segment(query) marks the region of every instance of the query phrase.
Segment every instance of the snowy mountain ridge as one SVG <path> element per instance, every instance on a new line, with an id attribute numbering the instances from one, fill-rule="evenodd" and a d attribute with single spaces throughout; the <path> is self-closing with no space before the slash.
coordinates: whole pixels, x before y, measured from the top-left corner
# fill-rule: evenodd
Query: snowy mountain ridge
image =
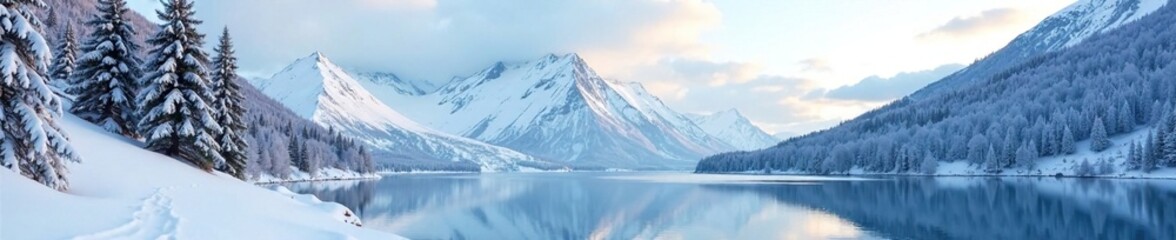
<path id="1" fill-rule="evenodd" d="M 1019 35 L 1003 48 L 957 72 L 931 84 L 910 96 L 916 98 L 922 98 L 934 94 L 962 87 L 971 83 L 981 81 L 1018 64 L 1045 53 L 1054 52 L 1077 44 L 1096 34 L 1109 31 L 1139 19 L 1165 6 L 1169 0 L 1080 0 L 1046 18 L 1031 29 Z"/>
<path id="2" fill-rule="evenodd" d="M 780 141 L 753 124 L 736 109 L 730 109 L 724 111 L 713 113 L 709 115 L 697 115 L 691 116 L 691 120 L 709 134 L 724 140 L 729 144 L 741 150 L 756 150 L 774 145 Z"/>
<path id="3" fill-rule="evenodd" d="M 546 159 L 554 159 L 588 167 L 643 169 L 683 168 L 703 156 L 734 148 L 722 141 L 707 134 L 682 115 L 670 109 L 636 83 L 619 83 L 602 79 L 576 54 L 556 55 L 550 54 L 536 60 L 521 62 L 499 62 L 469 77 L 451 82 L 432 94 L 416 97 L 397 96 L 390 89 L 367 82 L 365 86 L 373 87 L 384 102 L 402 101 L 419 103 L 397 106 L 411 117 L 428 126 L 447 132 L 503 146 Z"/>
<path id="4" fill-rule="evenodd" d="M 1032 29 L 1018 37 L 1014 42 L 1021 41 L 1033 41 L 1044 53 L 1075 45 L 1094 34 L 1108 31 L 1138 19 L 1155 11 L 1166 4 L 1169 0 L 1081 0 L 1048 17 Z"/>
<path id="5" fill-rule="evenodd" d="M 252 81 L 262 92 L 285 105 L 299 115 L 328 128 L 343 132 L 393 156 L 416 160 L 425 159 L 437 162 L 463 162 L 476 163 L 481 171 L 515 171 L 538 167 L 553 167 L 554 165 L 523 153 L 431 129 L 404 116 L 375 97 L 347 72 L 333 63 L 321 53 L 317 52 L 300 59 L 268 79 L 259 79 Z M 376 159 L 386 161 L 391 159 Z"/>

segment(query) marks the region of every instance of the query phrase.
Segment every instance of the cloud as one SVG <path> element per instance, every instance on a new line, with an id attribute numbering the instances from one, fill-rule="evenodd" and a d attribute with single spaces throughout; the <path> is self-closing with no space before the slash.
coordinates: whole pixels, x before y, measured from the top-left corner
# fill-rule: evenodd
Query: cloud
<path id="1" fill-rule="evenodd" d="M 801 65 L 802 71 L 807 72 L 831 72 L 832 70 L 830 62 L 826 59 L 820 58 L 810 58 L 799 61 L 798 64 Z"/>
<path id="2" fill-rule="evenodd" d="M 684 84 L 705 84 L 711 86 L 721 86 L 733 83 L 743 83 L 753 80 L 761 72 L 761 67 L 755 64 L 742 62 L 717 62 L 699 59 L 683 58 L 665 58 L 652 65 L 643 65 L 636 69 L 634 74 L 625 76 L 632 79 L 671 81 Z"/>
<path id="3" fill-rule="evenodd" d="M 719 25 L 721 15 L 715 5 L 703 0 L 508 1 L 456 0 L 252 0 L 248 1 L 210 1 L 197 3 L 197 16 L 204 19 L 203 32 L 214 32 L 227 25 L 234 34 L 242 68 L 258 72 L 274 72 L 295 59 L 317 50 L 327 53 L 336 63 L 363 71 L 391 71 L 407 77 L 443 80 L 453 75 L 472 73 L 497 61 L 531 59 L 550 53 L 578 52 L 605 76 L 633 72 L 634 66 L 654 63 L 666 57 L 699 56 L 707 54 L 709 47 L 701 43 L 699 35 Z"/>
<path id="4" fill-rule="evenodd" d="M 826 92 L 824 96 L 828 98 L 846 100 L 877 101 L 889 101 L 910 94 L 932 82 L 936 81 L 957 71 L 965 67 L 959 64 L 946 64 L 933 69 L 915 72 L 906 72 L 897 74 L 889 78 L 883 78 L 875 75 L 866 78 L 857 83 L 847 86 L 843 86 Z"/>
<path id="5" fill-rule="evenodd" d="M 1021 22 L 1028 19 L 1024 12 L 1014 8 L 998 8 L 994 9 L 986 10 L 976 16 L 960 17 L 953 18 L 946 23 L 936 28 L 924 33 L 919 34 L 916 38 L 924 40 L 939 38 L 966 38 L 1018 25 Z"/>

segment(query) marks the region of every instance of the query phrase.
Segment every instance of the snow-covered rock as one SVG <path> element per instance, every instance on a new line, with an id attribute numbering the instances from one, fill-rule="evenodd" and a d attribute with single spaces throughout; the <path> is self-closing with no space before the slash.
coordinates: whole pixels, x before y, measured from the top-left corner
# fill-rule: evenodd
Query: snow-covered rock
<path id="1" fill-rule="evenodd" d="M 671 110 L 635 83 L 619 83 L 602 79 L 576 54 L 549 55 L 533 61 L 509 63 L 500 62 L 469 77 L 451 82 L 434 93 L 411 99 L 418 103 L 400 108 L 419 122 L 443 131 L 485 141 L 543 158 L 565 161 L 575 165 L 606 168 L 650 169 L 687 168 L 702 156 L 733 149 L 730 145 L 707 134 L 682 115 Z M 388 93 L 379 95 L 386 102 L 405 101 L 404 97 Z"/>
<path id="2" fill-rule="evenodd" d="M 265 94 L 287 106 L 297 114 L 321 125 L 367 143 L 379 151 L 392 154 L 374 154 L 378 161 L 395 161 L 385 156 L 397 155 L 401 159 L 422 160 L 443 163 L 463 162 L 477 164 L 481 171 L 515 171 L 525 168 L 547 168 L 555 165 L 513 150 L 434 130 L 409 119 L 372 95 L 352 76 L 320 53 L 317 52 L 296 61 L 268 79 L 256 79 L 251 82 Z"/>
<path id="3" fill-rule="evenodd" d="M 337 208 L 327 209 L 330 204 L 320 204 L 316 207 L 274 191 L 265 189 L 221 173 L 208 173 L 171 158 L 142 149 L 139 142 L 108 133 L 96 126 L 69 114 L 59 122 L 70 135 L 74 148 L 84 158 L 80 164 L 69 163 L 71 188 L 68 192 L 57 192 L 10 171 L 0 171 L 0 239 L 260 239 L 401 239 L 392 234 L 361 228 L 341 220 L 334 212 L 347 210 Z"/>
<path id="4" fill-rule="evenodd" d="M 768 134 L 758 127 L 754 125 L 736 109 L 731 109 L 719 112 L 708 115 L 697 115 L 691 117 L 692 121 L 704 130 L 711 135 L 716 137 L 741 150 L 754 150 L 763 148 L 774 145 L 780 141 Z"/>

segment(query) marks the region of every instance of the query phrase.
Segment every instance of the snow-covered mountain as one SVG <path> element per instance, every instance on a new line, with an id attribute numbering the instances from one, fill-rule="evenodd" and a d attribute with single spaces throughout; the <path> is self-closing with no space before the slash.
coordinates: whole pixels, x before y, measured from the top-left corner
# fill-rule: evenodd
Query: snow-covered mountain
<path id="1" fill-rule="evenodd" d="M 686 117 L 670 109 L 635 83 L 619 83 L 602 79 L 577 54 L 549 55 L 533 61 L 509 63 L 500 62 L 467 78 L 456 80 L 425 96 L 406 99 L 403 95 L 396 96 L 394 88 L 365 82 L 386 102 L 399 101 L 418 102 L 400 108 L 417 121 L 443 131 L 503 146 L 546 159 L 560 160 L 582 167 L 641 169 L 660 169 L 689 167 L 700 157 L 734 148 L 697 127 Z"/>
<path id="2" fill-rule="evenodd" d="M 723 153 L 701 160 L 697 172 L 747 172 L 876 173 L 966 175 L 1079 176 L 1147 177 L 1169 178 L 1176 169 L 1176 157 L 1169 153 L 1173 151 L 1164 139 L 1176 139 L 1176 120 L 1172 103 L 1176 101 L 1176 48 L 1172 43 L 1176 33 L 1176 6 L 1166 5 L 1147 15 L 1111 30 L 1094 34 L 1076 44 L 1020 62 L 972 84 L 949 85 L 939 93 L 901 99 L 828 129 L 789 139 L 773 147 L 757 151 Z M 1101 19 L 1102 12 L 1094 11 L 1073 19 Z"/>
<path id="3" fill-rule="evenodd" d="M 413 81 L 401 79 L 399 76 L 393 73 L 381 72 L 367 72 L 354 75 L 359 80 L 364 81 L 383 86 L 385 86 L 398 93 L 403 95 L 414 96 L 424 95 L 435 91 L 438 87 L 427 81 Z"/>
<path id="4" fill-rule="evenodd" d="M 267 95 L 287 106 L 297 114 L 321 125 L 365 142 L 386 154 L 377 154 L 377 161 L 422 161 L 434 164 L 475 163 L 481 171 L 514 171 L 529 168 L 549 168 L 555 165 L 523 153 L 474 140 L 437 131 L 417 123 L 406 117 L 379 100 L 361 86 L 358 81 L 320 53 L 315 53 L 298 60 L 268 79 L 258 79 L 251 82 Z"/>
<path id="5" fill-rule="evenodd" d="M 919 98 L 950 89 L 957 89 L 962 85 L 983 80 L 1042 54 L 1056 51 L 1079 43 L 1093 35 L 1115 29 L 1149 14 L 1167 4 L 1169 0 L 1080 0 L 1048 17 L 1031 29 L 1019 35 L 1005 47 L 960 71 L 931 84 L 911 96 Z"/>
<path id="6" fill-rule="evenodd" d="M 741 150 L 754 150 L 763 148 L 774 145 L 780 141 L 768 134 L 758 127 L 754 125 L 736 109 L 729 109 L 729 110 L 713 113 L 709 115 L 697 115 L 691 116 L 691 120 L 709 134 L 716 137 Z"/>

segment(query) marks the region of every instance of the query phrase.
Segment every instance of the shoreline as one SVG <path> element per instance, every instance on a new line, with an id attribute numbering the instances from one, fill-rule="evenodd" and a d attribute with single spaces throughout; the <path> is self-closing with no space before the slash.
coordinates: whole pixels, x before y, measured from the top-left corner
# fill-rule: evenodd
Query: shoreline
<path id="1" fill-rule="evenodd" d="M 1064 175 L 1059 176 L 1040 174 L 1021 174 L 1015 175 L 993 174 L 911 174 L 889 173 L 850 174 L 824 174 L 802 173 L 770 173 L 766 174 L 762 173 L 746 172 L 693 172 L 692 174 L 736 175 L 793 176 L 861 176 L 868 177 L 872 176 L 893 177 L 974 177 L 997 178 L 1005 177 L 1032 178 L 1043 178 L 1041 177 L 1056 178 L 1091 179 L 1128 180 L 1176 180 L 1176 176 L 1086 176 Z"/>
<path id="2" fill-rule="evenodd" d="M 333 181 L 363 180 L 374 180 L 381 179 L 383 174 L 373 174 L 371 175 L 358 176 L 346 177 L 324 178 L 300 179 L 286 179 L 280 180 L 258 181 L 248 181 L 251 183 L 257 185 L 268 185 L 285 183 L 306 182 Z"/>

